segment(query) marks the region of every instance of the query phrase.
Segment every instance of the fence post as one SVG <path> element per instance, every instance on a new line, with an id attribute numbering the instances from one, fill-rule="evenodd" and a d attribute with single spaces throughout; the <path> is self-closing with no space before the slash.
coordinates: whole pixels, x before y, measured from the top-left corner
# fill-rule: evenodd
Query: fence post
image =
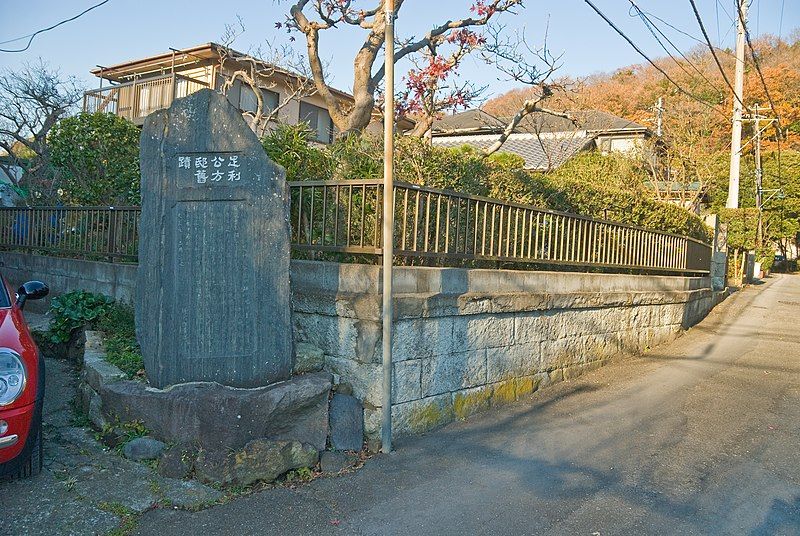
<path id="1" fill-rule="evenodd" d="M 109 255 L 109 261 L 113 264 L 115 261 L 115 254 L 117 250 L 116 245 L 117 226 L 116 217 L 116 212 L 115 207 L 111 206 L 109 209 L 109 231 L 107 248 L 106 248 Z"/>

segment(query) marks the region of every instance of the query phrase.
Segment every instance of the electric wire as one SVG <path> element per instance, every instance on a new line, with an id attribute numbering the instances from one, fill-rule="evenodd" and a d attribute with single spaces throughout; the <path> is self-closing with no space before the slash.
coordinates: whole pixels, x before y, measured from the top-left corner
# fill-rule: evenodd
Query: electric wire
<path id="1" fill-rule="evenodd" d="M 26 51 L 31 45 L 34 38 L 40 34 L 51 30 L 68 22 L 74 21 L 85 14 L 109 2 L 111 0 L 104 0 L 92 6 L 91 6 L 80 13 L 70 18 L 61 21 L 49 27 L 37 31 L 29 35 L 5 41 L 0 44 L 4 44 L 24 39 L 29 38 L 25 47 L 18 49 L 0 49 L 0 52 L 11 53 L 17 53 Z"/>
<path id="2" fill-rule="evenodd" d="M 742 11 L 737 6 L 740 23 L 744 29 L 745 38 L 752 57 L 755 68 L 758 74 L 773 113 L 775 114 L 777 121 L 778 134 L 780 137 L 780 116 L 772 98 L 767 85 L 762 71 L 760 67 L 760 63 L 750 37 L 749 31 L 745 22 Z"/>
<path id="3" fill-rule="evenodd" d="M 651 12 L 645 10 L 641 10 L 650 17 L 664 24 L 673 30 L 691 39 L 700 44 L 707 45 L 705 41 L 675 26 L 664 19 L 658 16 Z M 730 56 L 735 57 L 733 53 L 728 50 L 719 47 L 715 47 L 717 51 L 726 54 Z"/>
<path id="4" fill-rule="evenodd" d="M 729 120 L 727 116 L 715 106 L 686 90 L 676 82 L 660 67 L 651 59 L 615 24 L 590 0 L 584 0 L 596 13 L 640 55 L 682 93 L 701 104 L 725 117 L 726 121 Z"/>
<path id="5" fill-rule="evenodd" d="M 673 56 L 655 32 L 658 32 L 663 38 L 681 57 L 684 61 L 698 73 L 703 80 L 707 83 L 722 97 L 723 93 L 712 81 L 708 79 L 702 71 L 693 63 L 686 56 L 669 38 L 660 28 L 652 22 L 649 18 L 639 7 L 634 0 L 629 0 L 633 9 L 635 9 L 639 17 L 648 29 L 651 34 L 665 52 L 678 66 L 688 77 L 693 77 L 692 73 L 688 72 L 681 62 Z"/>
<path id="6" fill-rule="evenodd" d="M 724 81 L 731 91 L 734 97 L 745 110 L 750 111 L 748 107 L 744 103 L 737 93 L 727 76 L 717 55 L 706 30 L 696 5 L 695 0 L 689 0 L 698 23 L 707 45 L 720 72 Z"/>

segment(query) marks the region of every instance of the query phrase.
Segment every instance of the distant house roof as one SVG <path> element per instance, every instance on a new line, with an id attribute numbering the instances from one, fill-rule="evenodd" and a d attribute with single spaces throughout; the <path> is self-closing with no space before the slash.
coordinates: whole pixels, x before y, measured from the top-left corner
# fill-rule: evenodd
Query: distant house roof
<path id="1" fill-rule="evenodd" d="M 572 119 L 554 115 L 544 112 L 534 112 L 524 117 L 513 131 L 517 133 L 557 133 L 583 131 L 595 133 L 610 132 L 637 132 L 646 133 L 650 130 L 645 126 L 609 113 L 597 110 L 575 110 L 566 112 Z M 433 136 L 461 135 L 487 133 L 500 133 L 510 122 L 512 118 L 503 118 L 494 116 L 480 109 L 472 109 L 457 114 L 449 115 L 435 121 L 432 130 Z"/>
<path id="2" fill-rule="evenodd" d="M 524 117 L 515 128 L 500 150 L 521 156 L 525 161 L 525 168 L 533 170 L 549 170 L 557 168 L 579 152 L 593 148 L 597 137 L 607 135 L 650 134 L 649 128 L 609 113 L 596 110 L 567 111 L 570 118 L 557 116 L 543 112 L 534 112 Z M 442 147 L 455 147 L 467 145 L 486 150 L 497 138 L 510 122 L 510 118 L 499 118 L 479 109 L 474 109 L 443 117 L 435 121 L 432 128 L 432 140 L 434 145 Z"/>
<path id="3" fill-rule="evenodd" d="M 594 136 L 584 135 L 578 135 L 571 137 L 542 137 L 529 133 L 515 133 L 510 135 L 502 147 L 500 151 L 520 155 L 525 161 L 525 169 L 544 171 L 554 169 L 560 166 L 579 152 L 592 148 L 594 144 Z M 481 149 L 485 149 L 492 145 L 498 139 L 496 134 L 470 135 L 434 137 L 433 144 L 438 147 L 447 147 L 451 148 L 467 145 Z"/>
<path id="4" fill-rule="evenodd" d="M 219 59 L 221 54 L 227 54 L 232 62 L 251 57 L 226 46 L 211 42 L 182 49 L 172 49 L 168 52 L 142 58 L 131 60 L 108 66 L 99 66 L 89 72 L 95 76 L 118 82 L 125 82 L 137 77 L 168 71 L 173 67 L 178 68 L 203 62 L 214 62 Z M 284 69 L 254 57 L 264 66 L 269 66 L 274 73 L 290 78 L 305 79 L 303 75 Z M 353 96 L 349 93 L 329 86 L 330 90 L 342 99 L 352 100 Z"/>
<path id="5" fill-rule="evenodd" d="M 505 125 L 500 119 L 479 109 L 473 109 L 455 114 L 445 116 L 434 121 L 433 128 L 433 135 L 446 135 L 449 133 L 474 133 L 502 131 Z"/>

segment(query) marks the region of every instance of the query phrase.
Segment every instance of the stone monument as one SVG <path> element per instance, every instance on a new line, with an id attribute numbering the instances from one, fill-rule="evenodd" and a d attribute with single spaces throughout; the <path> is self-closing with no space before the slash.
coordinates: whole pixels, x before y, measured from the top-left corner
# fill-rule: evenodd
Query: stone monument
<path id="1" fill-rule="evenodd" d="M 204 381 L 235 387 L 257 387 L 290 378 L 293 360 L 290 281 L 289 198 L 284 171 L 268 158 L 255 134 L 225 97 L 207 88 L 174 102 L 170 108 L 148 115 L 141 135 L 141 184 L 142 204 L 136 308 L 137 334 L 150 384 L 159 388 L 181 383 Z"/>

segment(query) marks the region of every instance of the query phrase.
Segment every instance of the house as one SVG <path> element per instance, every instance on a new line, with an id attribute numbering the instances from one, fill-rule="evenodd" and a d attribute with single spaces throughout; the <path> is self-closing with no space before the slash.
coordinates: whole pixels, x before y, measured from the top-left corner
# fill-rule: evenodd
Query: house
<path id="1" fill-rule="evenodd" d="M 180 50 L 172 49 L 165 53 L 108 66 L 99 66 L 90 72 L 100 79 L 100 88 L 84 92 L 83 112 L 109 112 L 125 118 L 141 126 L 145 117 L 154 111 L 169 107 L 174 99 L 186 96 L 203 88 L 221 89 L 237 70 L 259 73 L 255 78 L 261 90 L 265 112 L 276 111 L 276 118 L 284 123 L 293 125 L 305 120 L 316 134 L 316 141 L 329 144 L 335 136 L 335 129 L 324 100 L 315 91 L 309 79 L 215 43 L 208 43 Z M 237 78 L 226 93 L 230 102 L 244 112 L 256 112 L 257 98 L 250 85 Z M 331 88 L 332 92 L 345 105 L 354 100 L 351 94 Z M 307 90 L 298 92 L 297 88 L 304 85 Z"/>
<path id="2" fill-rule="evenodd" d="M 534 171 L 547 171 L 557 168 L 580 152 L 598 150 L 604 153 L 641 153 L 645 148 L 645 141 L 653 135 L 647 127 L 602 111 L 592 110 L 566 112 L 572 119 L 541 112 L 535 112 L 523 118 L 503 145 L 501 150 L 521 156 L 525 161 L 525 168 Z M 434 122 L 431 133 L 433 145 L 443 147 L 457 147 L 465 144 L 484 150 L 497 141 L 510 119 L 496 117 L 478 108 L 443 117 Z"/>

